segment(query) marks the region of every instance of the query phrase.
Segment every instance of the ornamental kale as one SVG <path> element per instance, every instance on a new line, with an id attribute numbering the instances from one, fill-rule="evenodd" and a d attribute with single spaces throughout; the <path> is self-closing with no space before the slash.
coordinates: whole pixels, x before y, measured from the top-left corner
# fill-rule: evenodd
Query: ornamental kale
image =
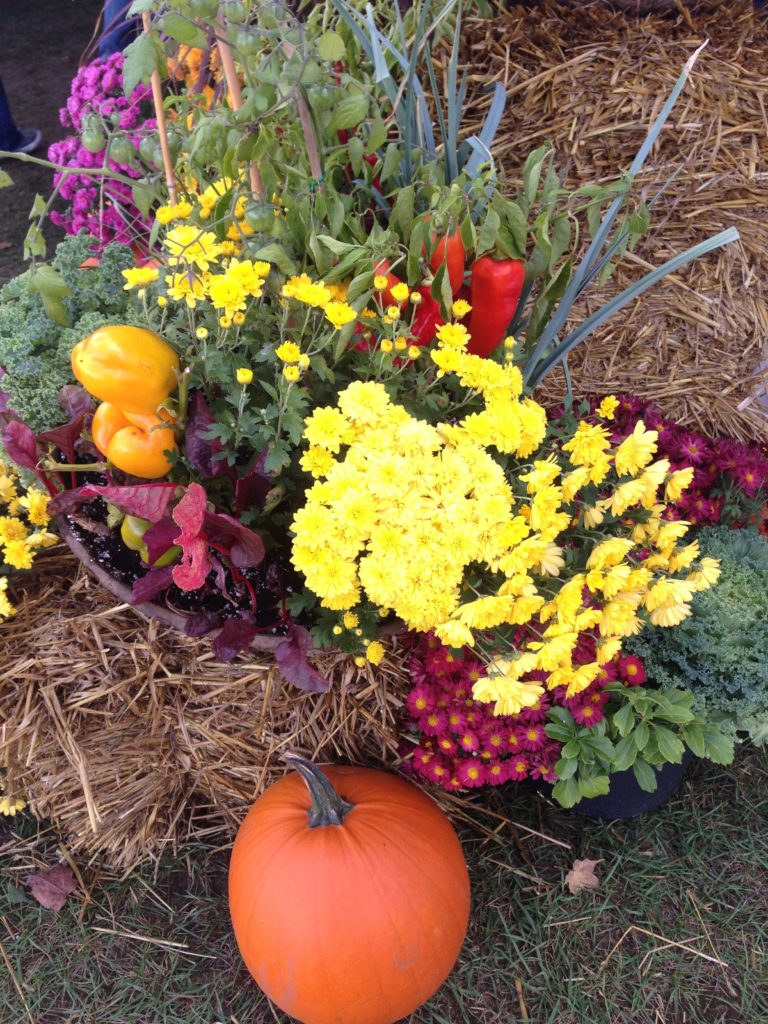
<path id="1" fill-rule="evenodd" d="M 84 235 L 66 239 L 59 245 L 52 263 L 27 270 L 0 289 L 0 365 L 5 371 L 1 388 L 9 394 L 9 403 L 14 412 L 35 431 L 43 431 L 67 420 L 67 414 L 59 408 L 59 389 L 73 380 L 70 365 L 70 355 L 73 345 L 106 323 L 134 322 L 127 311 L 128 297 L 122 286 L 121 270 L 135 265 L 131 249 L 117 244 L 108 245 L 98 266 L 81 269 L 80 265 L 89 255 L 93 240 Z"/>
<path id="2" fill-rule="evenodd" d="M 722 575 L 712 590 L 695 595 L 692 604 L 692 615 L 674 629 L 647 628 L 642 634 L 627 641 L 626 647 L 643 659 L 649 678 L 662 688 L 685 686 L 693 692 L 697 709 L 711 721 L 732 734 L 747 733 L 754 743 L 761 744 L 768 740 L 768 549 L 768 541 L 754 530 L 732 531 L 722 527 L 707 527 L 700 532 L 699 539 L 703 553 L 721 560 Z"/>

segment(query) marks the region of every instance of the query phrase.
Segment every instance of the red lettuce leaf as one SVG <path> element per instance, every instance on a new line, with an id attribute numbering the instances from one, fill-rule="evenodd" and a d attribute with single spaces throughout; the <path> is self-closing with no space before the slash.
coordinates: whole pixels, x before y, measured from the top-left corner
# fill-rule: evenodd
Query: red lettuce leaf
<path id="1" fill-rule="evenodd" d="M 218 661 L 231 662 L 236 656 L 249 648 L 252 641 L 258 632 L 258 628 L 249 613 L 242 613 L 236 617 L 227 620 L 222 628 L 212 642 L 212 652 Z"/>
<path id="2" fill-rule="evenodd" d="M 37 442 L 34 432 L 25 424 L 18 420 L 12 420 L 5 425 L 2 431 L 2 443 L 9 457 L 18 465 L 33 472 L 38 473 L 38 466 L 39 454 Z"/>
<path id="3" fill-rule="evenodd" d="M 67 423 L 55 428 L 37 435 L 38 441 L 47 444 L 51 444 L 65 455 L 69 463 L 74 463 L 76 458 L 76 444 L 82 434 L 86 412 L 81 412 L 78 416 Z"/>
<path id="4" fill-rule="evenodd" d="M 190 637 L 197 638 L 201 637 L 222 626 L 223 622 L 225 621 L 221 612 L 217 612 L 205 611 L 190 616 L 186 619 L 185 626 L 185 634 Z"/>
<path id="5" fill-rule="evenodd" d="M 79 506 L 100 497 L 126 514 L 136 516 L 157 523 L 168 515 L 171 504 L 178 489 L 178 485 L 171 483 L 150 483 L 124 486 L 88 484 L 59 494 L 49 503 L 49 509 L 55 514 L 68 514 Z"/>
<path id="6" fill-rule="evenodd" d="M 275 649 L 275 660 L 284 678 L 299 689 L 311 692 L 327 692 L 330 688 L 330 683 L 308 663 L 306 656 L 313 646 L 311 635 L 304 627 L 291 623 L 287 638 Z"/>
<path id="7" fill-rule="evenodd" d="M 214 421 L 202 392 L 196 391 L 190 397 L 187 422 L 184 437 L 184 449 L 187 460 L 196 473 L 203 478 L 211 478 L 224 475 L 234 478 L 234 471 L 229 468 L 225 460 L 213 458 L 222 452 L 221 443 L 216 439 L 210 439 L 205 436 L 213 425 Z"/>
<path id="8" fill-rule="evenodd" d="M 262 507 L 265 503 L 268 495 L 273 485 L 273 476 L 265 471 L 266 452 L 263 452 L 246 473 L 235 481 L 235 511 L 237 515 L 254 506 Z"/>
<path id="9" fill-rule="evenodd" d="M 172 575 L 172 565 L 158 568 L 152 568 L 142 577 L 135 581 L 132 588 L 131 601 L 132 605 L 139 605 L 151 601 L 161 593 L 169 588 L 173 582 Z"/>
<path id="10" fill-rule="evenodd" d="M 173 566 L 173 581 L 181 589 L 187 591 L 197 590 L 202 587 L 212 567 L 208 547 L 208 539 L 203 529 L 206 513 L 207 494 L 201 484 L 191 483 L 172 512 L 173 519 L 181 529 L 176 541 L 182 548 L 181 562 Z"/>
<path id="11" fill-rule="evenodd" d="M 147 549 L 148 561 L 151 565 L 170 548 L 174 545 L 179 534 L 179 528 L 170 517 L 166 517 L 147 529 L 142 538 Z"/>
<path id="12" fill-rule="evenodd" d="M 225 549 L 233 565 L 240 569 L 251 568 L 259 564 L 264 559 L 265 549 L 260 536 L 243 525 L 236 519 L 226 514 L 206 512 L 205 522 L 211 542 Z"/>

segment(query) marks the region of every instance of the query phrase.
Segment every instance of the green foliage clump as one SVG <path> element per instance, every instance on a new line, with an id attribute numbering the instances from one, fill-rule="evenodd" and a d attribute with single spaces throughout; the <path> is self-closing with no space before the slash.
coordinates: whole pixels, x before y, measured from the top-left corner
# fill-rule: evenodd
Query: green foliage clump
<path id="1" fill-rule="evenodd" d="M 66 419 L 58 403 L 59 388 L 73 381 L 70 365 L 70 351 L 76 343 L 102 325 L 136 321 L 128 313 L 128 297 L 120 271 L 136 264 L 128 246 L 109 244 L 101 255 L 99 266 L 81 269 L 82 262 L 90 255 L 93 240 L 84 235 L 68 237 L 60 243 L 51 263 L 32 267 L 0 288 L 0 365 L 5 371 L 0 387 L 11 395 L 10 404 L 17 415 L 37 432 L 50 429 Z"/>
<path id="2" fill-rule="evenodd" d="M 709 720 L 732 734 L 747 733 L 753 742 L 761 745 L 768 739 L 768 541 L 755 530 L 733 530 L 723 527 L 701 529 L 699 539 L 703 553 L 721 561 L 722 574 L 715 587 L 694 596 L 691 617 L 674 628 L 649 627 L 626 643 L 626 648 L 643 659 L 649 679 L 662 688 L 686 686 L 694 695 L 696 708 Z"/>

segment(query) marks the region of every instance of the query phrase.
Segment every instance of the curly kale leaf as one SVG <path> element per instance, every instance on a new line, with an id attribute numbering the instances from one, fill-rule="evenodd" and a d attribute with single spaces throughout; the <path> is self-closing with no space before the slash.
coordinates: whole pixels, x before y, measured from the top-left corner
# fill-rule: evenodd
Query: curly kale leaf
<path id="1" fill-rule="evenodd" d="M 6 371 L 2 386 L 10 395 L 10 406 L 36 432 L 48 430 L 66 420 L 58 402 L 60 387 L 73 381 L 70 363 L 71 348 L 78 342 L 104 324 L 137 322 L 128 309 L 129 297 L 120 271 L 134 265 L 134 257 L 129 248 L 116 244 L 107 245 L 98 266 L 81 270 L 81 264 L 92 252 L 93 240 L 84 235 L 67 237 L 57 248 L 52 267 L 71 291 L 63 300 L 69 326 L 58 323 L 46 312 L 41 295 L 34 286 L 32 271 L 26 271 L 0 288 L 0 364 Z"/>
<path id="2" fill-rule="evenodd" d="M 703 554 L 720 559 L 722 572 L 718 583 L 710 589 L 696 595 L 692 603 L 692 616 L 673 628 L 650 627 L 626 643 L 626 648 L 643 659 L 649 678 L 662 688 L 685 686 L 694 693 L 697 709 L 711 721 L 728 729 L 732 734 L 747 733 L 754 743 L 764 743 L 768 737 L 768 542 L 755 530 L 733 531 L 723 527 L 702 529 L 699 538 Z"/>

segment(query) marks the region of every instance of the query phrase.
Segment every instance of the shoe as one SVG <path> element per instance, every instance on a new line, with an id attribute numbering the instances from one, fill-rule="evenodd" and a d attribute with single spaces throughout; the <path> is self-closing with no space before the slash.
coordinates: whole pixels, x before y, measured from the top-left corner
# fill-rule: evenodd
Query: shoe
<path id="1" fill-rule="evenodd" d="M 42 139 L 42 134 L 40 130 L 34 129 L 20 130 L 20 143 L 11 151 L 17 153 L 31 153 L 40 146 Z"/>

